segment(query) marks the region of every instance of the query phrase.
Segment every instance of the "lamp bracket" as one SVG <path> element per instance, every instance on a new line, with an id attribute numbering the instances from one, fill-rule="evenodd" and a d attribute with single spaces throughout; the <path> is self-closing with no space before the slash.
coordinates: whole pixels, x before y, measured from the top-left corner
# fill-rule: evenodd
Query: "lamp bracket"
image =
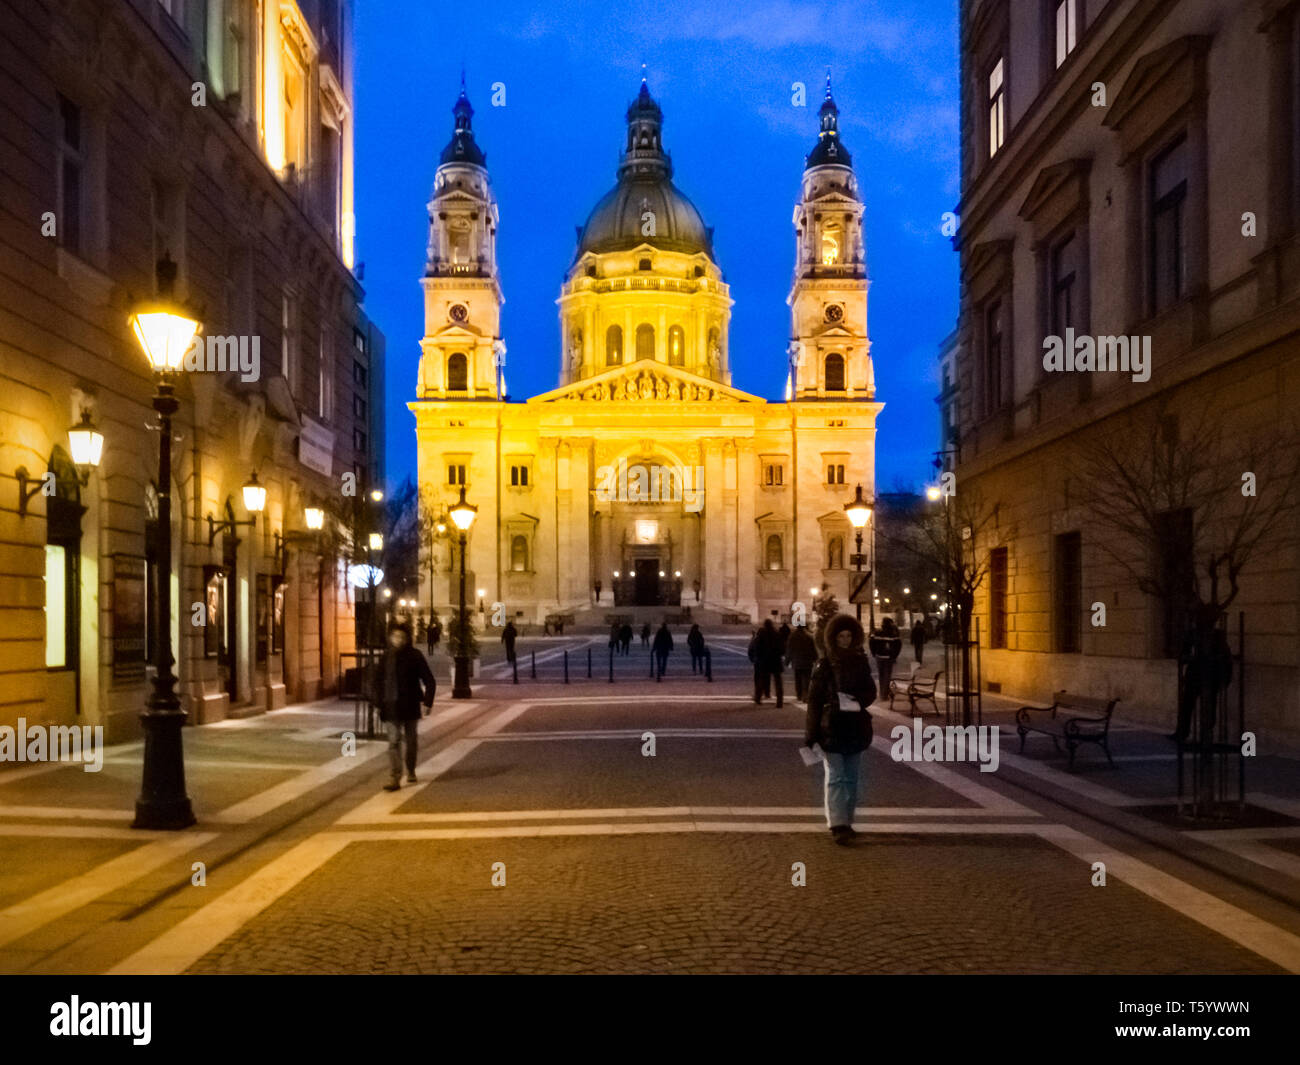
<path id="1" fill-rule="evenodd" d="M 19 466 L 14 473 L 18 482 L 19 492 L 19 501 L 18 514 L 20 518 L 27 516 L 28 510 L 28 503 L 40 490 L 43 482 L 41 478 L 32 478 L 25 466 Z M 31 487 L 27 487 L 30 481 Z"/>
<path id="2" fill-rule="evenodd" d="M 238 520 L 232 519 L 217 521 L 210 513 L 206 518 L 209 528 L 208 546 L 212 547 L 218 534 L 229 532 L 233 534 L 237 527 L 256 527 L 256 519 Z"/>

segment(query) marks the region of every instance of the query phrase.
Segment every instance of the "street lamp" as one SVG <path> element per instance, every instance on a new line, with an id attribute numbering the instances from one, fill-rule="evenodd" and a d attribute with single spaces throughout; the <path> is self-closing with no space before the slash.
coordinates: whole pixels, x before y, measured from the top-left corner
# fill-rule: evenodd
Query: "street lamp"
<path id="1" fill-rule="evenodd" d="M 83 408 L 80 422 L 69 429 L 68 434 L 72 461 L 77 468 L 82 484 L 87 484 L 90 471 L 100 465 L 103 450 L 104 438 L 93 423 L 90 410 Z"/>
<path id="2" fill-rule="evenodd" d="M 859 574 L 866 559 L 863 553 L 863 530 L 871 517 L 872 511 L 870 503 L 862 498 L 862 487 L 860 483 L 856 487 L 855 498 L 845 506 L 845 512 L 856 533 L 856 551 L 851 559 L 856 571 Z M 874 598 L 870 605 L 870 628 L 874 632 Z M 861 621 L 861 605 L 859 601 L 856 605 L 857 619 Z M 867 579 L 870 580 L 873 571 L 868 570 Z M 855 594 L 854 599 L 860 598 Z"/>
<path id="3" fill-rule="evenodd" d="M 181 729 L 187 717 L 174 690 L 177 682 L 171 648 L 171 419 L 179 407 L 170 375 L 180 369 L 185 354 L 201 327 L 199 322 L 182 314 L 169 302 L 177 268 L 168 255 L 157 264 L 161 301 L 140 307 L 128 320 L 156 376 L 157 388 L 152 404 L 159 417 L 159 472 L 157 488 L 158 551 L 156 670 L 151 694 L 140 716 L 145 735 L 141 790 L 132 827 L 150 829 L 184 829 L 196 821 L 186 790 Z"/>
<path id="4" fill-rule="evenodd" d="M 466 502 L 464 484 L 460 488 L 459 501 L 449 510 L 450 518 L 458 531 L 459 547 L 459 628 L 457 652 L 454 659 L 453 698 L 472 698 L 468 676 L 469 665 L 467 652 L 468 644 L 468 618 L 466 604 L 466 580 L 465 563 L 466 535 L 475 520 L 477 508 Z"/>
<path id="5" fill-rule="evenodd" d="M 323 528 L 324 520 L 324 512 L 322 508 L 314 507 L 306 507 L 304 510 L 304 519 L 308 530 L 314 531 L 318 531 Z"/>

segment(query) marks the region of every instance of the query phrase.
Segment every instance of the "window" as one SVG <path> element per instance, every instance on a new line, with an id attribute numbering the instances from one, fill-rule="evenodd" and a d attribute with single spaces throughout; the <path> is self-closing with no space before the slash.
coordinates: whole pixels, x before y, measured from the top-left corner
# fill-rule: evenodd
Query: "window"
<path id="1" fill-rule="evenodd" d="M 668 364 L 675 366 L 683 366 L 685 359 L 685 346 L 684 331 L 680 326 L 674 325 L 669 329 L 668 340 Z"/>
<path id="2" fill-rule="evenodd" d="M 834 392 L 845 391 L 845 367 L 843 355 L 836 353 L 830 353 L 825 360 L 825 391 Z"/>
<path id="3" fill-rule="evenodd" d="M 367 451 L 367 434 L 362 430 L 358 428 L 354 428 L 354 450 L 362 452 Z"/>
<path id="4" fill-rule="evenodd" d="M 320 336 L 318 365 L 319 369 L 318 413 L 321 420 L 330 420 L 333 415 L 333 369 L 328 332 L 322 328 Z"/>
<path id="5" fill-rule="evenodd" d="M 528 560 L 528 545 L 526 537 L 522 535 L 514 535 L 511 541 L 511 570 L 515 572 L 525 572 L 529 571 Z"/>
<path id="6" fill-rule="evenodd" d="M 1005 142 L 1005 92 L 1004 61 L 1000 56 L 992 67 L 988 76 L 989 116 L 988 120 L 989 140 L 989 158 L 993 158 Z"/>
<path id="7" fill-rule="evenodd" d="M 619 325 L 610 325 L 606 332 L 606 364 L 610 366 L 619 365 L 623 362 L 623 331 Z"/>
<path id="8" fill-rule="evenodd" d="M 770 571 L 779 571 L 783 569 L 783 545 L 781 536 L 777 534 L 768 535 L 766 542 L 765 561 L 765 568 Z"/>
<path id="9" fill-rule="evenodd" d="M 452 486 L 463 486 L 467 484 L 466 477 L 466 464 L 448 464 L 448 484 Z"/>
<path id="10" fill-rule="evenodd" d="M 297 333 L 297 309 L 295 297 L 287 291 L 282 293 L 282 329 L 281 372 L 292 392 L 295 385 Z"/>
<path id="11" fill-rule="evenodd" d="M 45 547 L 45 604 L 46 668 L 75 670 L 79 667 L 80 599 L 79 559 L 81 534 L 80 524 L 82 511 L 77 474 L 68 456 L 60 447 L 55 447 L 47 469 L 55 475 L 56 492 L 46 500 L 47 540 Z"/>
<path id="12" fill-rule="evenodd" d="M 511 487 L 528 487 L 529 483 L 529 469 L 527 465 L 511 465 L 510 481 Z"/>
<path id="13" fill-rule="evenodd" d="M 845 482 L 845 468 L 844 464 L 829 464 L 827 467 L 827 485 L 843 485 Z"/>
<path id="14" fill-rule="evenodd" d="M 361 419 L 367 418 L 367 401 L 360 395 L 354 393 L 354 417 Z"/>
<path id="15" fill-rule="evenodd" d="M 1056 536 L 1054 558 L 1055 567 L 1056 641 L 1056 650 L 1061 653 L 1077 653 L 1081 652 L 1082 586 L 1082 568 L 1081 535 L 1078 531 Z"/>
<path id="16" fill-rule="evenodd" d="M 1081 274 L 1079 260 L 1080 242 L 1073 231 L 1053 247 L 1050 254 L 1050 334 L 1064 338 L 1067 328 L 1079 328 L 1079 290 L 1075 282 Z"/>
<path id="17" fill-rule="evenodd" d="M 1185 604 L 1195 596 L 1195 547 L 1193 510 L 1186 508 L 1157 514 L 1158 534 L 1154 552 L 1156 582 L 1161 591 L 1158 603 L 1158 636 L 1163 657 L 1178 657 L 1187 620 Z"/>
<path id="18" fill-rule="evenodd" d="M 1007 642 L 1008 550 L 1004 547 L 991 550 L 989 562 L 990 594 L 990 648 L 1006 648 Z"/>
<path id="19" fill-rule="evenodd" d="M 354 361 L 353 368 L 353 380 L 356 385 L 363 388 L 367 386 L 367 369 L 360 361 Z"/>
<path id="20" fill-rule="evenodd" d="M 360 330 L 354 328 L 354 346 L 357 351 L 364 355 L 367 349 L 366 342 L 366 335 Z"/>
<path id="21" fill-rule="evenodd" d="M 60 93 L 58 97 L 60 127 L 57 178 L 59 211 L 57 222 L 61 245 L 71 252 L 80 254 L 82 250 L 83 180 L 86 158 L 83 136 L 81 109 Z"/>
<path id="22" fill-rule="evenodd" d="M 1077 0 L 1057 0 L 1055 15 L 1055 65 L 1059 68 L 1068 56 L 1075 48 L 1077 41 Z"/>
<path id="23" fill-rule="evenodd" d="M 642 324 L 637 327 L 635 335 L 636 359 L 655 359 L 655 339 L 653 327 L 647 324 Z"/>
<path id="24" fill-rule="evenodd" d="M 842 536 L 836 535 L 829 538 L 827 550 L 827 570 L 838 570 L 843 568 L 843 555 L 844 541 Z"/>
<path id="25" fill-rule="evenodd" d="M 1187 194 L 1188 157 L 1186 139 L 1182 138 L 1153 161 L 1150 171 L 1150 269 L 1151 312 L 1157 314 L 1182 299 L 1186 285 L 1186 263 L 1185 202 Z"/>
<path id="26" fill-rule="evenodd" d="M 1002 377 L 1004 354 L 1003 345 L 1004 327 L 1001 299 L 993 301 L 986 307 L 984 317 L 984 345 L 983 388 L 984 410 L 985 415 L 993 414 L 1001 408 L 1003 385 Z"/>
<path id="27" fill-rule="evenodd" d="M 467 356 L 463 353 L 457 352 L 449 356 L 447 366 L 447 391 L 467 391 L 468 385 L 468 363 Z"/>
<path id="28" fill-rule="evenodd" d="M 829 226 L 822 232 L 821 249 L 821 261 L 823 265 L 834 265 L 839 262 L 840 248 L 840 236 L 838 226 Z"/>
<path id="29" fill-rule="evenodd" d="M 763 463 L 763 484 L 767 486 L 782 486 L 784 469 L 782 464 L 778 463 Z"/>
<path id="30" fill-rule="evenodd" d="M 283 147 L 286 176 L 291 173 L 296 181 L 305 180 L 306 103 L 304 89 L 306 82 L 306 72 L 289 49 L 285 48 L 282 55 L 283 69 Z"/>

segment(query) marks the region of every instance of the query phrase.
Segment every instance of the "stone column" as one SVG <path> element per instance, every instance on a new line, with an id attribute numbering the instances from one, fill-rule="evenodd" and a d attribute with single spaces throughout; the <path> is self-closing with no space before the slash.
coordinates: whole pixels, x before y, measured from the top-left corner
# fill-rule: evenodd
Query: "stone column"
<path id="1" fill-rule="evenodd" d="M 757 566 L 755 524 L 755 487 L 757 483 L 755 443 L 752 438 L 736 440 L 737 491 L 736 496 L 737 554 L 736 565 L 738 609 L 756 616 L 756 572 Z"/>

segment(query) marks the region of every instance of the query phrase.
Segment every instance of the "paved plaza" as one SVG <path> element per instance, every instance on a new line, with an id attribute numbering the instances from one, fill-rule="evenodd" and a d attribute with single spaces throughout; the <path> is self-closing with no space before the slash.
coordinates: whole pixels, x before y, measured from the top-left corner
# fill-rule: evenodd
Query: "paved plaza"
<path id="1" fill-rule="evenodd" d="M 187 777 L 199 824 L 179 834 L 130 829 L 141 766 L 139 743 L 109 748 L 99 774 L 71 765 L 8 766 L 0 775 L 0 971 L 8 973 L 1300 973 L 1300 804 L 1292 759 L 1262 754 L 1249 779 L 1251 809 L 1270 815 L 1246 828 L 1192 826 L 1144 813 L 1174 799 L 1174 765 L 1157 735 L 1129 725 L 1115 735 L 1116 768 L 1086 750 L 1072 774 L 1046 741 L 1019 755 L 1014 730 L 1002 728 L 999 770 L 980 774 L 977 765 L 893 762 L 888 730 L 911 719 L 877 704 L 855 846 L 833 846 L 821 808 L 821 771 L 799 761 L 803 708 L 787 689 L 786 706 L 754 705 L 743 639 L 714 640 L 713 681 L 691 673 L 688 657 L 675 654 L 663 681 L 650 680 L 646 651 L 615 659 L 612 685 L 604 640 L 581 636 L 521 642 L 520 682 L 500 660 L 488 660 L 470 701 L 451 701 L 446 658 L 438 655 L 439 699 L 422 725 L 419 782 L 388 794 L 385 743 L 359 736 L 354 754 L 342 749 L 358 723 L 351 702 L 323 702 L 185 731 Z M 984 720 L 1006 725 L 1009 701 L 990 700 Z"/>

